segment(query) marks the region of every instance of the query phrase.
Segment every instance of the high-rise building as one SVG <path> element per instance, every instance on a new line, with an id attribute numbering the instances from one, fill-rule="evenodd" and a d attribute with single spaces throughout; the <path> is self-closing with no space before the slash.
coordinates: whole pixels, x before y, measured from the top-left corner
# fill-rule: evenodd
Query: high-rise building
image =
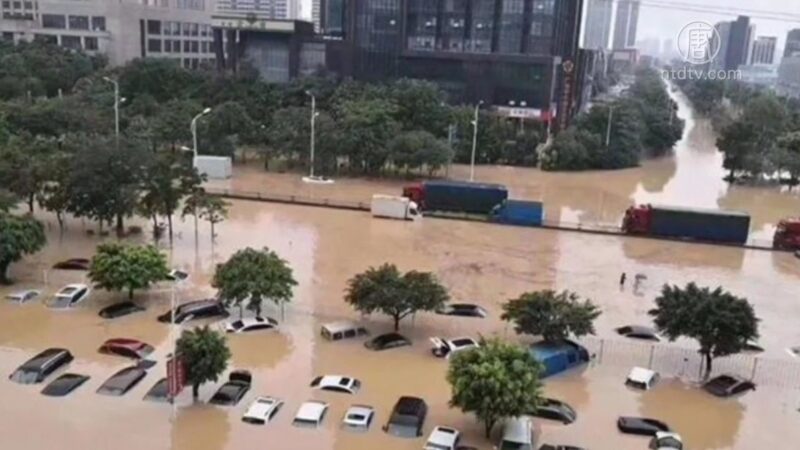
<path id="1" fill-rule="evenodd" d="M 800 29 L 793 29 L 787 34 L 787 38 L 783 56 L 788 57 L 800 55 Z"/>
<path id="2" fill-rule="evenodd" d="M 346 9 L 349 2 L 346 0 L 313 0 L 319 3 L 320 13 L 320 32 L 329 37 L 343 37 L 347 28 L 346 21 L 347 16 Z"/>
<path id="3" fill-rule="evenodd" d="M 736 70 L 739 66 L 748 64 L 752 50 L 752 44 L 754 31 L 754 27 L 751 26 L 749 17 L 745 16 L 739 16 L 736 21 L 731 22 L 727 48 L 725 55 L 725 61 L 724 70 Z"/>
<path id="4" fill-rule="evenodd" d="M 21 41 L 42 40 L 69 48 L 107 55 L 110 65 L 121 65 L 135 58 L 148 57 L 158 57 L 176 60 L 186 67 L 196 67 L 204 63 L 211 63 L 214 59 L 210 12 L 212 0 L 91 0 L 75 1 L 53 0 L 19 1 L 1 0 L 0 5 L 0 31 L 3 39 L 16 42 Z"/>
<path id="5" fill-rule="evenodd" d="M 774 63 L 775 52 L 777 43 L 777 37 L 759 36 L 754 41 L 751 54 L 750 64 L 768 64 L 770 65 Z"/>
<path id="6" fill-rule="evenodd" d="M 315 32 L 319 33 L 322 30 L 321 25 L 322 17 L 322 13 L 321 13 L 324 0 L 311 0 L 311 19 L 314 26 Z"/>
<path id="7" fill-rule="evenodd" d="M 710 60 L 710 68 L 716 70 L 725 70 L 728 45 L 729 45 L 731 26 L 732 22 L 720 22 L 715 25 L 716 33 L 712 34 L 708 47 L 708 56 Z"/>
<path id="8" fill-rule="evenodd" d="M 220 13 L 229 13 L 233 12 L 240 13 L 250 13 L 260 18 L 263 17 L 274 19 L 296 19 L 300 18 L 301 12 L 301 4 L 300 0 L 216 0 L 216 10 Z"/>
<path id="9" fill-rule="evenodd" d="M 583 47 L 589 49 L 607 49 L 609 45 L 609 40 L 611 32 L 613 5 L 613 0 L 589 0 L 587 5 Z"/>
<path id="10" fill-rule="evenodd" d="M 619 0 L 617 4 L 617 8 L 614 29 L 614 36 L 613 49 L 626 49 L 635 47 L 638 24 L 640 4 L 639 0 Z"/>

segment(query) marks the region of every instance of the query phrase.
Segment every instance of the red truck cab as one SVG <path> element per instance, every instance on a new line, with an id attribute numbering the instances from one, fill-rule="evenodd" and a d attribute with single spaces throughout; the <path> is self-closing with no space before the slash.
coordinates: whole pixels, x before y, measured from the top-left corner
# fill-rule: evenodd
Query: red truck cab
<path id="1" fill-rule="evenodd" d="M 424 209 L 424 187 L 420 184 L 413 184 L 415 185 L 405 186 L 403 190 L 402 196 L 408 198 L 417 204 L 419 209 Z"/>
<path id="2" fill-rule="evenodd" d="M 776 229 L 773 240 L 773 248 L 785 250 L 800 250 L 800 218 L 789 218 L 780 221 Z"/>
<path id="3" fill-rule="evenodd" d="M 650 205 L 641 205 L 639 206 L 633 206 L 627 209 L 624 216 L 622 224 L 622 232 L 629 234 L 648 234 L 651 228 L 652 208 Z"/>

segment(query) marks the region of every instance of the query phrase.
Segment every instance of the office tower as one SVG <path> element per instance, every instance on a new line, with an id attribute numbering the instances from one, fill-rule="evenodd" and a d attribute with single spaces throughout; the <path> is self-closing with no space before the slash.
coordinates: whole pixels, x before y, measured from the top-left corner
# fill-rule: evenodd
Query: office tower
<path id="1" fill-rule="evenodd" d="M 606 49 L 608 48 L 612 22 L 613 0 L 589 0 L 587 6 L 583 47 L 589 49 Z"/>
<path id="2" fill-rule="evenodd" d="M 777 37 L 760 36 L 754 40 L 751 55 L 750 64 L 773 64 L 777 42 Z"/>
<path id="3" fill-rule="evenodd" d="M 787 34 L 787 38 L 783 56 L 788 57 L 800 55 L 800 28 L 798 29 L 793 29 Z"/>
<path id="4" fill-rule="evenodd" d="M 617 4 L 617 9 L 615 23 L 613 49 L 625 49 L 634 47 L 637 33 L 640 4 L 639 0 L 619 0 Z"/>
<path id="5" fill-rule="evenodd" d="M 749 17 L 745 16 L 739 16 L 736 20 L 730 23 L 730 30 L 727 42 L 728 42 L 727 48 L 725 54 L 725 59 L 724 70 L 736 70 L 739 66 L 748 64 L 751 55 L 754 29 L 751 25 Z"/>

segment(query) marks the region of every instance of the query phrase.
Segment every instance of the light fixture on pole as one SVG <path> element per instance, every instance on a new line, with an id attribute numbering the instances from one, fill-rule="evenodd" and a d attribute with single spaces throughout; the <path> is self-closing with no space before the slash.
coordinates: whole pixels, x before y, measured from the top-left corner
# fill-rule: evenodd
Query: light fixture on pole
<path id="1" fill-rule="evenodd" d="M 610 145 L 611 130 L 612 122 L 614 105 L 609 105 L 608 108 L 609 108 L 608 123 L 607 122 L 606 138 L 605 142 L 607 149 Z"/>
<path id="2" fill-rule="evenodd" d="M 191 122 L 191 130 L 193 138 L 193 154 L 196 159 L 198 153 L 197 130 L 197 122 L 201 117 L 210 113 L 212 108 L 208 107 L 194 117 Z"/>
<path id="3" fill-rule="evenodd" d="M 474 176 L 475 162 L 477 142 L 479 112 L 479 108 L 484 104 L 483 99 L 475 106 L 474 115 L 474 119 L 472 123 L 474 130 L 473 135 L 473 139 L 471 155 L 470 170 L 470 181 L 474 181 Z"/>
<path id="4" fill-rule="evenodd" d="M 103 80 L 113 84 L 114 88 L 114 102 L 115 124 L 115 135 L 117 146 L 118 148 L 119 146 L 120 125 L 119 118 L 119 108 L 120 104 L 119 89 L 119 83 L 115 80 L 108 77 L 103 77 Z"/>

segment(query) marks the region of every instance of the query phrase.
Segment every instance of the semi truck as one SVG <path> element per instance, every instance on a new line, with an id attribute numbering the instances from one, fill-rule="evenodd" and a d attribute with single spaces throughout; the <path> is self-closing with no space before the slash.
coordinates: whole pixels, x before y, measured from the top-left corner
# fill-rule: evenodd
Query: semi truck
<path id="1" fill-rule="evenodd" d="M 800 250 L 800 218 L 782 219 L 778 224 L 773 239 L 773 248 L 781 250 Z"/>
<path id="2" fill-rule="evenodd" d="M 504 185 L 457 181 L 426 181 L 422 183 L 405 187 L 402 194 L 416 203 L 425 211 L 439 211 L 489 215 L 497 205 L 502 204 L 508 197 L 508 192 Z"/>
<path id="3" fill-rule="evenodd" d="M 378 217 L 405 220 L 418 220 L 421 216 L 417 204 L 413 201 L 405 197 L 376 194 L 372 196 L 371 205 L 371 213 L 373 217 Z"/>
<path id="4" fill-rule="evenodd" d="M 630 207 L 625 213 L 622 225 L 622 231 L 627 234 L 656 236 L 670 238 L 736 244 L 745 244 L 749 236 L 750 217 L 747 213 L 735 211 L 725 211 L 705 209 L 692 209 L 673 207 L 645 205 Z"/>
<path id="5" fill-rule="evenodd" d="M 510 199 L 495 207 L 490 216 L 490 220 L 497 223 L 522 226 L 541 226 L 544 218 L 543 203 L 536 201 L 514 200 Z"/>

